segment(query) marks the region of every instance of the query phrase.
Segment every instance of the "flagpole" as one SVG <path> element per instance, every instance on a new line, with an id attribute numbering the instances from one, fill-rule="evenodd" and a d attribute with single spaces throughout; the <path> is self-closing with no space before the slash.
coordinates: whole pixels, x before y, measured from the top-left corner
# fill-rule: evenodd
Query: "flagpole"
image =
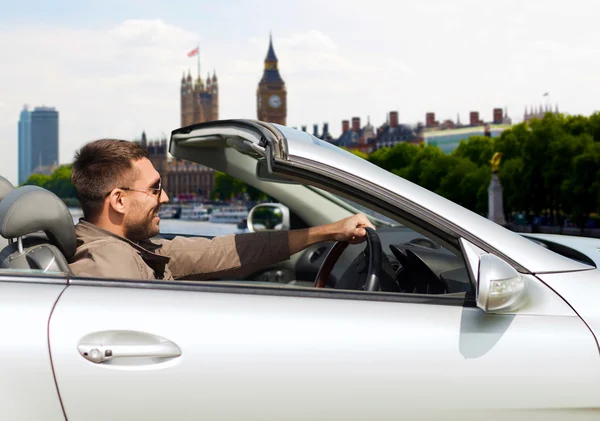
<path id="1" fill-rule="evenodd" d="M 199 81 L 201 80 L 200 67 L 200 53 L 199 42 L 197 46 L 198 50 L 197 57 L 198 75 L 198 79 Z"/>

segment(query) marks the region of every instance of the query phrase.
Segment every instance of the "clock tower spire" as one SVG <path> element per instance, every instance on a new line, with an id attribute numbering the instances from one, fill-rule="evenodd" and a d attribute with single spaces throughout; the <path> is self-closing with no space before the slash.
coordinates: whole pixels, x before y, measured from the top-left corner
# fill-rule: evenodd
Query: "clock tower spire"
<path id="1" fill-rule="evenodd" d="M 287 107 L 287 97 L 285 83 L 281 77 L 278 68 L 278 60 L 273 47 L 272 37 L 270 34 L 269 45 L 267 55 L 264 61 L 264 68 L 263 75 L 258 85 L 257 94 L 257 112 L 258 120 L 268 122 L 286 125 Z"/>

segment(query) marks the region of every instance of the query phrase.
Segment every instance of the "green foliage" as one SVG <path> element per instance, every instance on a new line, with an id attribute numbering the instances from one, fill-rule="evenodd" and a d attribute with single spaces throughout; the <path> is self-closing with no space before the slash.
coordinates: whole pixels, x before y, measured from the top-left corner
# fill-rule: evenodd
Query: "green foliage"
<path id="1" fill-rule="evenodd" d="M 368 154 L 365 153 L 359 150 L 353 149 L 342 148 L 344 147 L 341 148 L 357 156 L 366 160 L 367 158 L 368 160 Z"/>
<path id="2" fill-rule="evenodd" d="M 527 199 L 524 187 L 526 183 L 524 176 L 524 163 L 522 157 L 514 157 L 503 162 L 500 167 L 498 174 L 500 181 L 504 191 L 504 207 L 509 210 L 521 210 L 526 209 L 526 201 Z"/>
<path id="3" fill-rule="evenodd" d="M 239 180 L 224 173 L 216 171 L 215 176 L 214 187 L 211 193 L 211 198 L 220 200 L 243 199 L 246 197 L 253 201 L 263 201 L 267 199 L 267 197 L 263 192 Z"/>
<path id="4" fill-rule="evenodd" d="M 504 204 L 506 213 L 519 212 L 539 214 L 548 213 L 557 224 L 566 215 L 570 215 L 579 226 L 583 226 L 592 213 L 600 211 L 600 111 L 588 117 L 547 114 L 541 119 L 515 125 L 495 138 L 474 136 L 462 141 L 450 155 L 445 155 L 438 147 L 400 143 L 391 148 L 381 148 L 367 157 L 370 162 L 437 193 L 480 214 L 487 214 L 487 190 L 491 177 L 490 160 L 495 152 L 501 152 L 503 156 L 498 175 L 504 190 Z"/>
<path id="5" fill-rule="evenodd" d="M 397 170 L 409 166 L 419 153 L 419 148 L 415 145 L 407 143 L 400 143 L 391 148 L 382 148 L 369 155 L 367 159 L 371 162 L 389 171 Z"/>
<path id="6" fill-rule="evenodd" d="M 232 177 L 224 173 L 216 171 L 214 179 L 214 187 L 211 196 L 212 199 L 227 200 L 233 199 L 234 197 L 239 198 L 246 192 L 246 186 L 243 182 Z"/>
<path id="7" fill-rule="evenodd" d="M 76 199 L 76 192 L 71 180 L 71 172 L 72 164 L 67 165 L 63 165 L 57 168 L 51 175 L 37 174 L 32 174 L 22 185 L 35 185 L 49 190 L 62 199 L 71 199 Z"/>
<path id="8" fill-rule="evenodd" d="M 452 155 L 454 156 L 466 158 L 478 166 L 487 165 L 495 152 L 493 140 L 491 138 L 484 136 L 473 136 L 468 139 L 468 141 L 462 140 L 457 148 L 453 151 Z"/>
<path id="9" fill-rule="evenodd" d="M 429 165 L 435 159 L 445 156 L 443 152 L 436 146 L 428 145 L 417 146 L 413 145 L 406 145 L 415 149 L 417 152 L 410 163 L 404 167 L 398 167 L 391 170 L 394 173 L 412 182 L 423 185 L 421 179 L 423 176 L 426 180 L 429 178 L 427 174 L 423 175 L 423 169 Z M 396 145 L 397 148 L 400 145 Z"/>

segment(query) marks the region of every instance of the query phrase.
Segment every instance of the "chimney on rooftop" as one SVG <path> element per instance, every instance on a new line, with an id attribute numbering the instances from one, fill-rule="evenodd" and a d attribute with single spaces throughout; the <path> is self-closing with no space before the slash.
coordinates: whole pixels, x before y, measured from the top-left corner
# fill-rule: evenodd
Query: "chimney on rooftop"
<path id="1" fill-rule="evenodd" d="M 348 131 L 350 127 L 350 125 L 349 120 L 343 120 L 342 123 L 342 133 L 344 133 Z"/>
<path id="2" fill-rule="evenodd" d="M 399 124 L 398 113 L 397 111 L 391 111 L 389 114 L 389 121 L 390 127 L 394 128 L 398 127 Z"/>
<path id="3" fill-rule="evenodd" d="M 359 132 L 361 127 L 360 122 L 360 117 L 352 117 L 352 131 L 355 132 Z"/>

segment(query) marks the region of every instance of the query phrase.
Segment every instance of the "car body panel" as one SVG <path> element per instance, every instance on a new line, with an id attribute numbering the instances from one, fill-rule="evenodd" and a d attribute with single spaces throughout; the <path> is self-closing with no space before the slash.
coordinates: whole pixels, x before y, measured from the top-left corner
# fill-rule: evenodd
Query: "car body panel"
<path id="1" fill-rule="evenodd" d="M 585 322 L 593 332 L 596 338 L 600 341 L 600 269 L 596 269 L 592 271 L 587 271 L 575 274 L 547 274 L 539 275 L 540 279 L 544 282 L 566 300 L 569 304 Z"/>
<path id="2" fill-rule="evenodd" d="M 490 411 L 560 411 L 563 416 L 577 415 L 583 409 L 600 406 L 596 391 L 600 385 L 600 359 L 593 335 L 574 312 L 567 316 L 487 315 L 477 308 L 449 305 L 325 298 L 313 290 L 299 290 L 297 297 L 257 292 L 250 294 L 232 288 L 230 293 L 211 292 L 209 283 L 202 287 L 121 284 L 118 288 L 90 284 L 70 286 L 61 298 L 52 317 L 50 342 L 58 385 L 69 421 L 146 419 L 213 420 L 300 420 L 320 418 L 331 420 L 390 420 L 408 416 L 412 419 L 445 419 L 453 412 L 469 420 Z M 93 364 L 76 351 L 80 340 L 91 333 L 110 330 L 141 332 L 167 338 L 181 348 L 182 356 L 165 362 L 149 359 L 118 364 Z M 225 291 L 224 283 L 212 286 Z"/>
<path id="3" fill-rule="evenodd" d="M 0 281 L 0 335 L 1 339 L 0 344 L 0 374 L 0 418 L 4 420 L 19 421 L 41 420 L 56 421 L 65 421 L 54 378 L 48 346 L 48 324 L 54 304 L 66 286 L 66 281 L 55 280 L 42 284 L 39 279 L 20 276 L 12 276 L 2 271 Z"/>

